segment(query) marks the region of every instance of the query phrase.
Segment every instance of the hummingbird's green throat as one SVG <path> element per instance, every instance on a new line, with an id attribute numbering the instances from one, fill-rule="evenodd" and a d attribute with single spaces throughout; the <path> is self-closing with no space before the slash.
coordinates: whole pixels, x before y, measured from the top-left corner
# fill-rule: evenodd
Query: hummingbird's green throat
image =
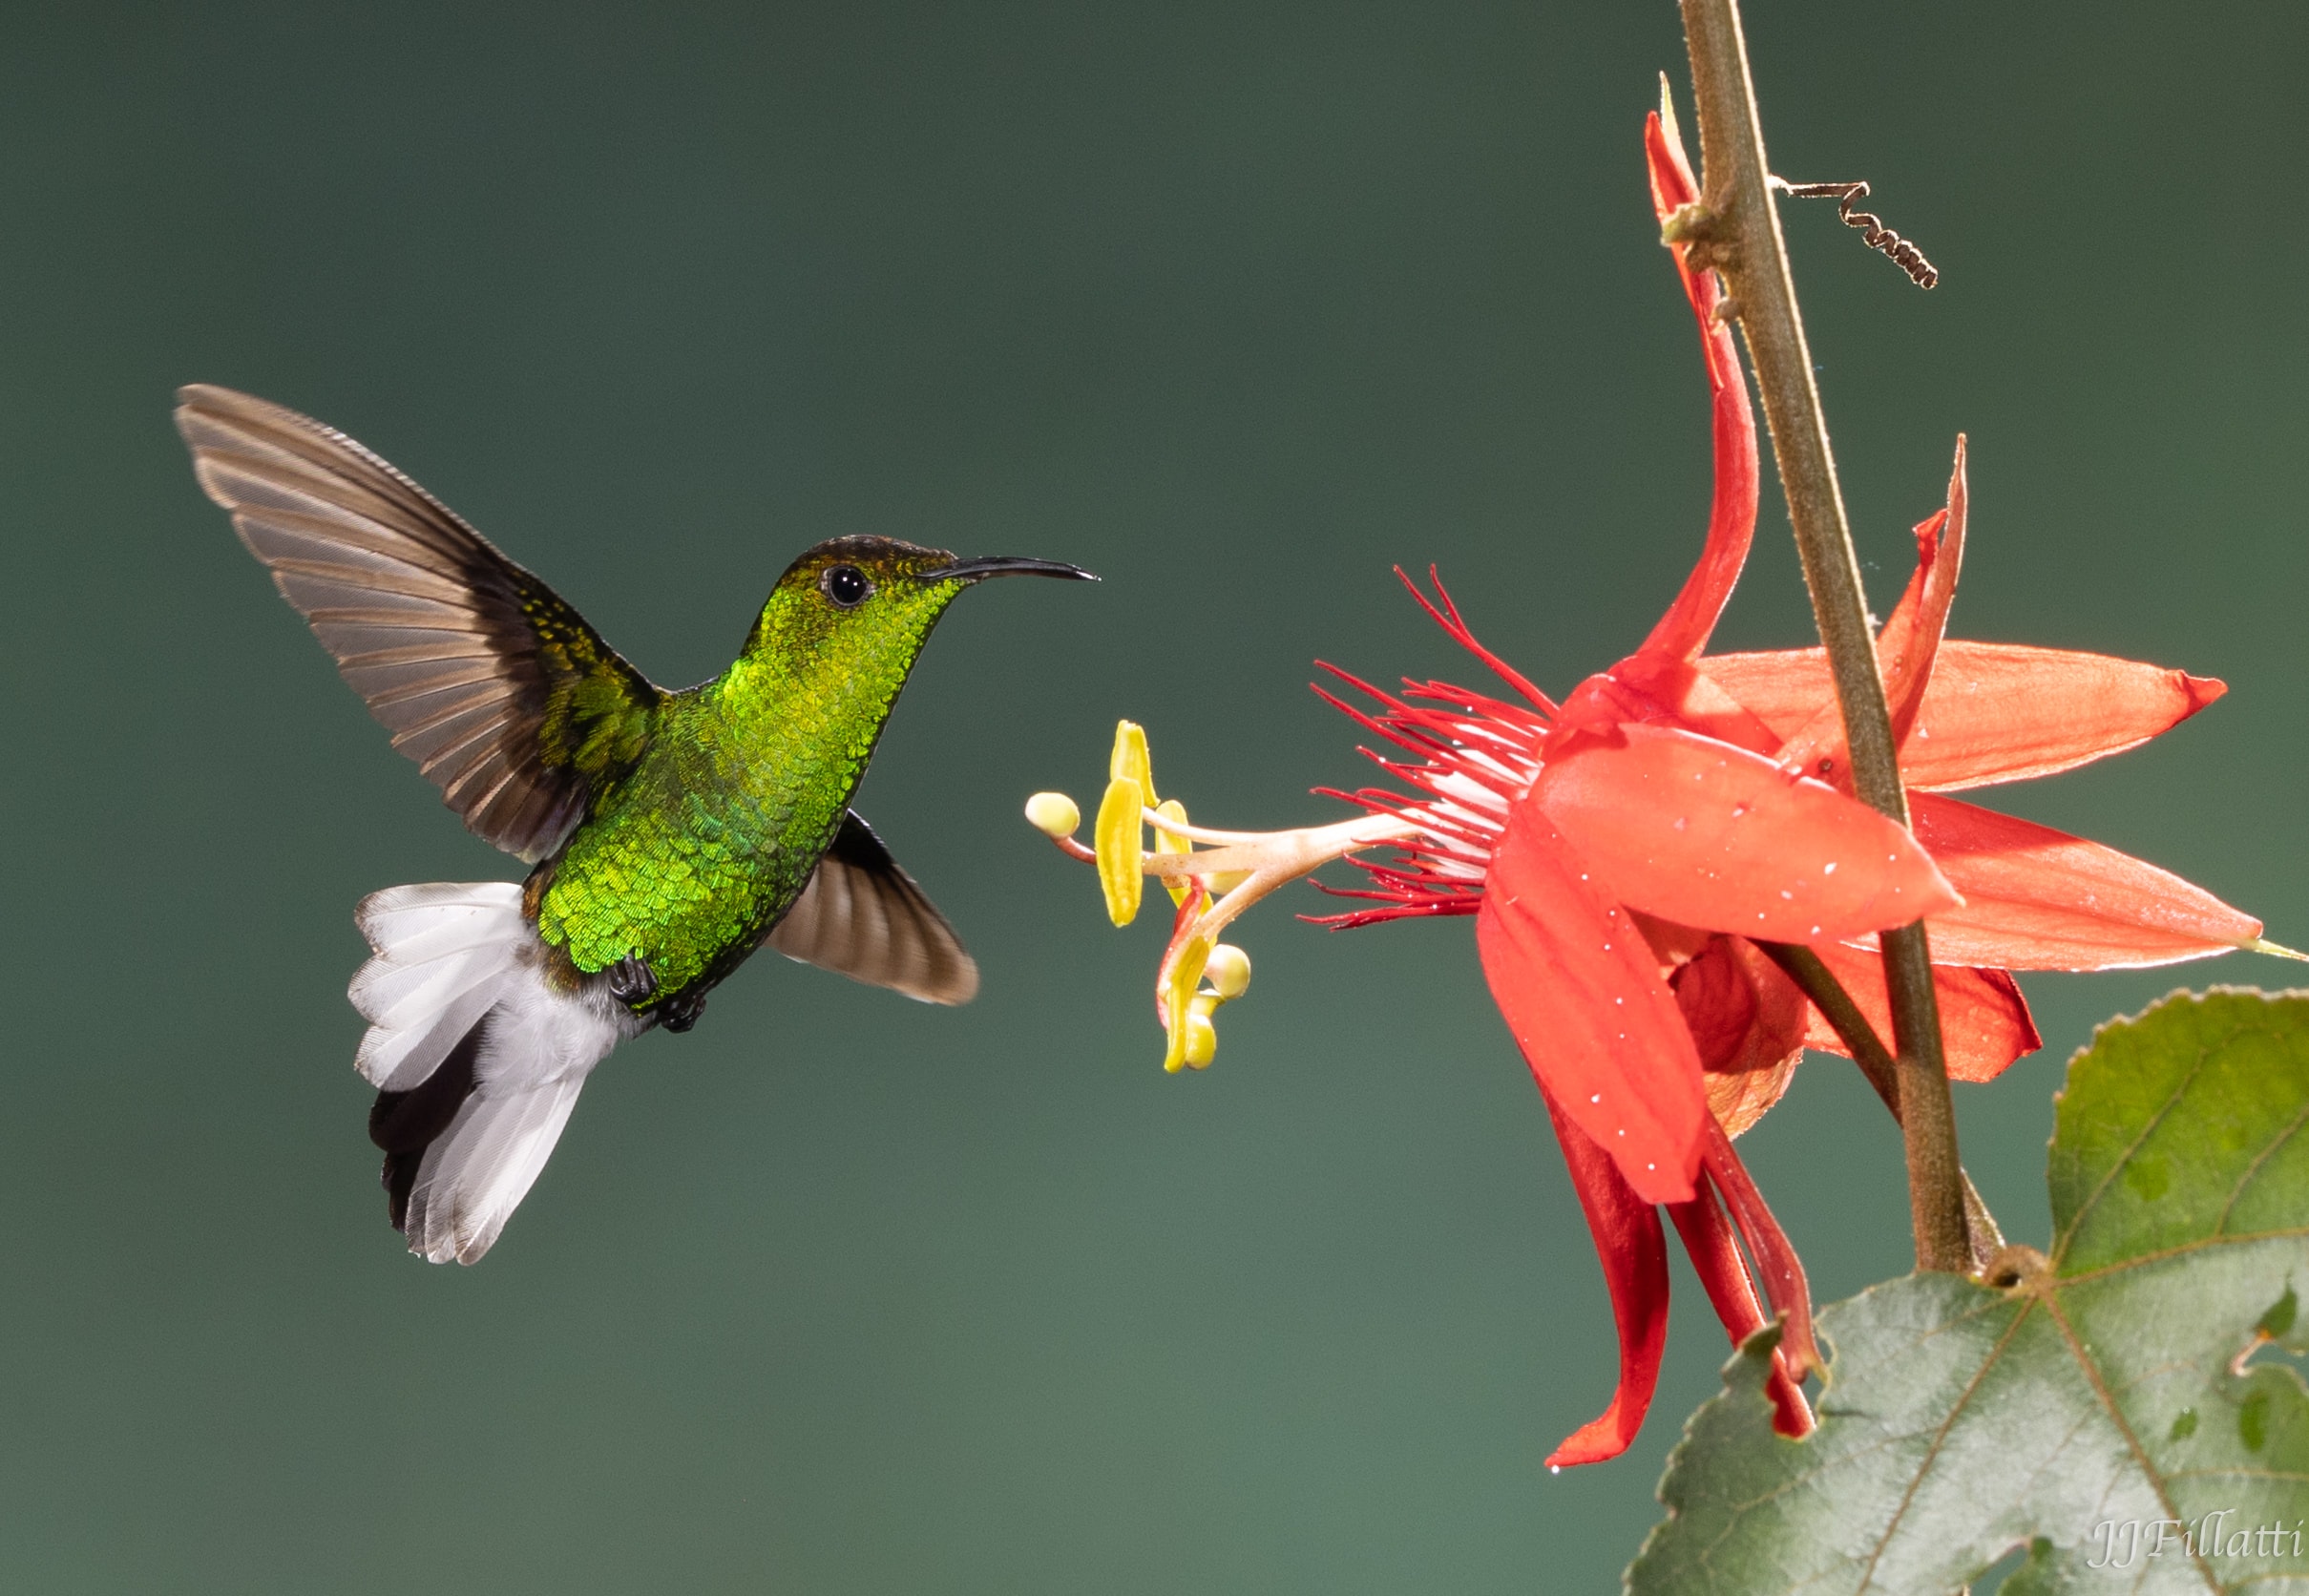
<path id="1" fill-rule="evenodd" d="M 688 1029 L 710 989 L 761 946 L 933 1002 L 967 1001 L 977 973 L 948 924 L 848 805 L 928 635 L 952 600 L 973 583 L 1009 574 L 1095 579 L 1074 566 L 1020 557 L 970 559 L 885 538 L 853 536 L 818 544 L 789 565 L 763 604 L 736 661 L 712 682 L 672 693 L 651 684 L 539 579 L 506 558 L 415 482 L 352 440 L 298 413 L 225 388 L 186 387 L 176 414 L 199 479 L 378 718 L 474 833 L 535 865 L 526 882 L 403 887 L 371 895 L 357 916 L 377 954 L 354 980 L 353 1000 L 371 1023 L 357 1064 L 380 1092 L 370 1117 L 394 1222 L 423 1256 L 471 1262 L 486 1250 L 544 1164 L 587 1073 L 619 1040 L 655 1024 Z"/>

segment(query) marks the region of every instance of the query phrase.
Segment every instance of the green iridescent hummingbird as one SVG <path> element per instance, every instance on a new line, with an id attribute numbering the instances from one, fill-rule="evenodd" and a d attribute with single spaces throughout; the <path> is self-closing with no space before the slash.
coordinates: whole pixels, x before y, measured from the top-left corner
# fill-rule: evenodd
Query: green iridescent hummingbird
<path id="1" fill-rule="evenodd" d="M 778 579 L 734 663 L 715 680 L 677 693 L 660 689 L 611 649 L 576 611 L 404 473 L 353 440 L 297 412 L 224 388 L 189 386 L 175 415 L 200 481 L 370 708 L 474 833 L 534 866 L 525 882 L 409 885 L 370 894 L 355 915 L 375 955 L 354 977 L 349 996 L 369 1025 L 355 1062 L 378 1093 L 369 1120 L 394 1225 L 426 1259 L 472 1263 L 489 1250 L 544 1166 L 588 1074 L 620 1041 L 654 1026 L 688 1030 L 714 986 L 761 946 L 929 1002 L 960 1003 L 976 994 L 978 973 L 947 922 L 849 804 L 933 625 L 964 588 L 994 576 L 1092 577 L 1072 565 L 1028 558 L 970 559 L 877 536 L 840 537 L 807 550 Z"/>

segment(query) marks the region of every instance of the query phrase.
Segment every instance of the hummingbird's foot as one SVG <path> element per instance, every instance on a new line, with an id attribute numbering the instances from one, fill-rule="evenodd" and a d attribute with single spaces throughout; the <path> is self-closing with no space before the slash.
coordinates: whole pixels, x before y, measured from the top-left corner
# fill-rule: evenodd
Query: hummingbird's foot
<path id="1" fill-rule="evenodd" d="M 621 1004 L 638 1010 L 657 993 L 658 982 L 646 962 L 637 956 L 628 955 L 604 972 L 611 996 Z"/>
<path id="2" fill-rule="evenodd" d="M 663 1029 L 678 1033 L 686 1032 L 694 1026 L 706 1002 L 706 996 L 701 992 L 679 997 L 668 1003 L 661 1012 Z"/>

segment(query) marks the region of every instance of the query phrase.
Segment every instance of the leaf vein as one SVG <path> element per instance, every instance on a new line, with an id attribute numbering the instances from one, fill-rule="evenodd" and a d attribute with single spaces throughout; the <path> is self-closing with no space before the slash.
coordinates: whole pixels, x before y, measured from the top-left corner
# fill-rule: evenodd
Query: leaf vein
<path id="1" fill-rule="evenodd" d="M 1871 1587 L 1877 1567 L 1940 1453 L 1956 1419 L 1965 1412 L 1990 1370 L 1996 1367 L 2004 1353 L 2039 1303 L 2030 1301 L 2016 1313 L 1951 1405 L 1948 1415 L 1936 1428 L 1925 1454 L 1907 1483 L 1900 1500 L 1870 1551 L 1858 1584 L 1855 1588 L 1856 1596 Z"/>
<path id="2" fill-rule="evenodd" d="M 2135 1462 L 2154 1493 L 2167 1519 L 2177 1519 L 2179 1515 L 2163 1476 L 2159 1473 L 2074 1329 L 2062 1312 L 2057 1292 L 2047 1292 L 2043 1299 L 2047 1314 L 2068 1346 L 2071 1355 L 2131 1453 Z M 2222 1586 L 2201 1554 L 2192 1553 L 2192 1558 L 2209 1587 L 2218 1591 Z"/>
<path id="3" fill-rule="evenodd" d="M 2244 1245 L 2272 1240 L 2309 1239 L 2309 1226 L 2246 1233 L 2210 1236 L 2153 1251 L 2136 1254 L 2095 1269 L 2059 1276 L 2058 1285 L 2060 1290 L 2115 1275 L 2131 1270 L 2181 1258 L 2209 1248 Z"/>
<path id="4" fill-rule="evenodd" d="M 2138 1133 L 2111 1164 L 2094 1188 L 2078 1207 L 2066 1228 L 2055 1238 L 2052 1255 L 2056 1270 L 2077 1232 L 2110 1186 L 2179 1102 L 2204 1067 L 2210 1053 L 2200 1044 L 2190 1066 L 2156 1111 L 2148 1117 Z"/>
<path id="5" fill-rule="evenodd" d="M 2229 1217 L 2238 1200 L 2258 1173 L 2263 1164 L 2297 1134 L 2309 1120 L 2309 1103 L 2304 1103 L 2302 1110 L 2250 1162 L 2233 1187 L 2216 1222 L 2216 1228 L 2225 1231 Z"/>

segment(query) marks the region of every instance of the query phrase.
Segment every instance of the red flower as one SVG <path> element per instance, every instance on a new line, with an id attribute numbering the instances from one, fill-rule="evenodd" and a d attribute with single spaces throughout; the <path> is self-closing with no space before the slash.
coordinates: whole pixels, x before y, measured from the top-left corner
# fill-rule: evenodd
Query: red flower
<path id="1" fill-rule="evenodd" d="M 1946 508 L 1918 528 L 1920 567 L 1877 643 L 1904 774 L 1916 788 L 1914 834 L 1850 796 L 1839 719 L 1820 649 L 1707 657 L 1705 647 L 1751 546 L 1757 503 L 1758 455 L 1751 405 L 1713 277 L 1692 272 L 1678 246 L 1674 259 L 1699 325 L 1711 394 L 1715 485 L 1701 560 L 1638 651 L 1555 703 L 1475 640 L 1442 585 L 1417 601 L 1523 702 L 1410 681 L 1398 698 L 1333 669 L 1377 706 L 1369 712 L 1323 695 L 1405 754 L 1378 762 L 1412 790 L 1333 793 L 1371 811 L 1358 821 L 1271 834 L 1192 827 L 1176 800 L 1157 807 L 1144 735 L 1121 726 L 1095 853 L 1117 924 L 1136 914 L 1141 872 L 1163 875 L 1180 905 L 1155 993 L 1173 1069 L 1209 1062 L 1214 1010 L 1248 984 L 1248 959 L 1215 938 L 1250 902 L 1332 858 L 1351 857 L 1370 874 L 1369 908 L 1330 919 L 1338 927 L 1409 916 L 1473 914 L 1485 978 L 1541 1088 L 1601 1257 L 1621 1338 L 1621 1378 L 1609 1408 L 1556 1448 L 1553 1465 L 1615 1457 L 1641 1427 L 1664 1348 L 1669 1296 L 1663 1207 L 1734 1342 L 1765 1324 L 1765 1302 L 1787 1322 L 1772 1389 L 1785 1432 L 1810 1428 L 1797 1382 L 1815 1359 L 1802 1268 L 1731 1144 L 1783 1091 L 1802 1048 L 1845 1045 L 1755 942 L 1804 943 L 1826 962 L 1882 1035 L 1891 1031 L 1874 933 L 1923 918 L 1929 929 L 1952 1075 L 1986 1081 L 2039 1041 L 2009 968 L 2092 969 L 2163 962 L 2260 944 L 2260 924 L 2170 873 L 2095 844 L 1936 795 L 1942 791 L 2061 770 L 2146 741 L 2219 696 L 2220 683 L 2100 656 L 1942 640 L 1962 557 L 1966 510 L 1962 440 Z M 1663 221 L 1697 194 L 1673 131 L 1651 117 L 1646 143 L 1655 207 Z M 1040 794 L 1028 813 L 1079 857 L 1072 801 Z M 1389 842 L 1401 851 L 1382 863 L 1354 855 Z"/>
<path id="2" fill-rule="evenodd" d="M 1764 1294 L 1790 1321 L 1775 1386 L 1783 1430 L 1807 1427 L 1791 1381 L 1812 1354 L 1800 1267 L 1729 1144 L 1778 1097 L 1803 1045 L 1843 1051 L 1843 1043 L 1749 937 L 1812 946 L 1887 1036 L 1883 978 L 1871 932 L 1927 919 L 1954 1075 L 1985 1081 L 2039 1041 L 2009 968 L 2089 969 L 2156 963 L 2258 945 L 2260 924 L 2170 873 L 2087 841 L 1931 794 L 2070 767 L 2147 740 L 2218 697 L 2222 684 L 2101 656 L 1941 640 L 1961 560 L 1966 509 L 1961 440 L 1947 508 L 1918 528 L 1920 568 L 1878 642 L 1904 772 L 1915 786 L 1915 837 L 1850 797 L 1840 723 L 1821 649 L 1705 658 L 1705 645 L 1746 557 L 1756 512 L 1757 449 L 1748 396 L 1712 278 L 1690 270 L 1677 262 L 1701 330 L 1713 404 L 1715 488 L 1706 552 L 1638 652 L 1576 688 L 1560 707 L 1475 640 L 1440 582 L 1421 605 L 1526 702 L 1519 705 L 1435 682 L 1408 683 L 1400 699 L 1333 670 L 1379 706 L 1369 713 L 1323 695 L 1415 759 L 1379 761 L 1416 795 L 1375 789 L 1341 795 L 1411 829 L 1395 860 L 1363 864 L 1380 906 L 1331 919 L 1339 926 L 1414 915 L 1474 914 L 1486 980 L 1541 1085 L 1601 1254 L 1621 1334 L 1621 1380 L 1610 1409 L 1558 1447 L 1553 1464 L 1614 1457 L 1641 1426 L 1664 1344 L 1669 1276 L 1657 1207 L 1666 1206 L 1735 1342 L 1764 1322 L 1717 1199 L 1763 1274 Z M 1655 206 L 1663 220 L 1697 192 L 1674 135 L 1653 116 L 1646 132 Z"/>

